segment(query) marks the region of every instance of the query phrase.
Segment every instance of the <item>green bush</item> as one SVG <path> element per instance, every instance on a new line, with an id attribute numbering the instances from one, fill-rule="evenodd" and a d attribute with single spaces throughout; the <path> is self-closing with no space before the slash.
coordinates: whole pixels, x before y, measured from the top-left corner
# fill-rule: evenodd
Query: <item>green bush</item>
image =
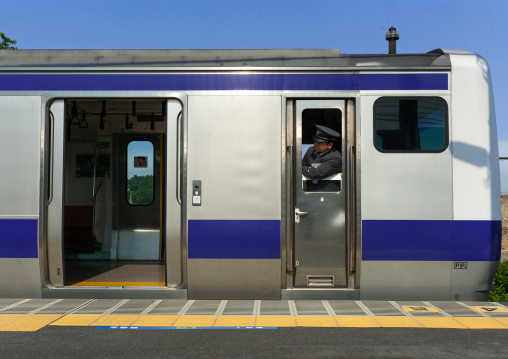
<path id="1" fill-rule="evenodd" d="M 489 301 L 494 302 L 508 302 L 508 259 L 500 263 L 496 274 L 494 278 L 495 285 L 496 285 L 495 289 L 489 292 Z"/>

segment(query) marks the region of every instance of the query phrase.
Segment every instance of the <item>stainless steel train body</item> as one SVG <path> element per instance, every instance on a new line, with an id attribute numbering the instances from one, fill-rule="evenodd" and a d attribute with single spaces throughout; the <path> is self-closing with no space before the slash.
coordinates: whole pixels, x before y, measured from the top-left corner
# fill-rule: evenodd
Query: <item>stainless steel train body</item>
<path id="1" fill-rule="evenodd" d="M 0 52 L 0 145 L 2 157 L 0 176 L 0 295 L 56 297 L 145 297 L 207 299 L 285 299 L 290 298 L 484 300 L 500 257 L 501 225 L 497 138 L 490 72 L 484 58 L 469 52 L 442 50 L 410 55 L 343 55 L 337 50 L 21 50 Z M 342 175 L 324 180 L 340 182 L 339 192 L 309 192 L 301 172 L 302 154 L 309 145 L 316 123 L 333 127 L 342 134 L 335 146 L 343 156 Z M 104 265 L 111 265 L 115 275 L 104 281 Z M 79 277 L 96 262 L 102 270 Z M 146 280 L 139 276 L 144 270 L 156 276 Z M 149 182 L 142 191 L 133 179 Z"/>

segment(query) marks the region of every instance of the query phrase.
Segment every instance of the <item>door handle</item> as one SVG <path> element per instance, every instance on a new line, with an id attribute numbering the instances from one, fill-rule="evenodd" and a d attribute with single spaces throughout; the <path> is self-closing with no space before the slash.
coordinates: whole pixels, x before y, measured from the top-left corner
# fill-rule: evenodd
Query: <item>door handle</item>
<path id="1" fill-rule="evenodd" d="M 176 121 L 176 127 L 177 125 L 176 134 L 176 146 L 177 144 L 176 153 L 176 158 L 177 156 L 176 163 L 176 199 L 179 205 L 181 205 L 181 199 L 182 195 L 181 184 L 181 144 L 180 142 L 183 137 L 181 133 L 182 130 L 181 123 L 183 116 L 183 110 L 178 113 Z"/>
<path id="2" fill-rule="evenodd" d="M 301 212 L 298 207 L 297 209 L 296 207 L 295 212 L 295 223 L 300 223 L 300 216 L 304 216 L 308 214 L 310 212 Z"/>
<path id="3" fill-rule="evenodd" d="M 54 176 L 53 171 L 54 165 L 54 161 L 56 157 L 54 153 L 55 149 L 54 148 L 54 137 L 55 121 L 53 113 L 49 110 L 50 133 L 50 137 L 49 139 L 50 143 L 49 150 L 50 154 L 49 161 L 49 183 L 48 196 L 47 205 L 49 206 L 53 199 L 53 180 Z"/>

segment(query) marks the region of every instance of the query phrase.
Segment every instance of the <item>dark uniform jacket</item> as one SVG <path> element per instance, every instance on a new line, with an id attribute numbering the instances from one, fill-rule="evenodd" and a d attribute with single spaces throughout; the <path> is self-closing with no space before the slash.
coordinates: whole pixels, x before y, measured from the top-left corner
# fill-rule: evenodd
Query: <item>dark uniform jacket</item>
<path id="1" fill-rule="evenodd" d="M 323 153 L 317 153 L 314 149 L 314 145 L 307 150 L 307 151 L 302 160 L 302 174 L 310 178 L 314 181 L 307 181 L 307 191 L 321 191 L 325 192 L 334 191 L 339 191 L 338 184 L 336 181 L 315 181 L 330 176 L 342 172 L 342 159 L 339 151 L 333 148 Z"/>

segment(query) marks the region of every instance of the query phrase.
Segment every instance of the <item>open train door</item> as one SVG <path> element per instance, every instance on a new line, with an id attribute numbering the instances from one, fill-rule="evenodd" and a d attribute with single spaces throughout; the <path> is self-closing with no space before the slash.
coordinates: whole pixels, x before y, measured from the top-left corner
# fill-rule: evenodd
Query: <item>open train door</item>
<path id="1" fill-rule="evenodd" d="M 45 138 L 45 176 L 47 183 L 47 196 L 45 222 L 48 268 L 48 287 L 100 287 L 104 288 L 139 287 L 179 287 L 182 282 L 181 220 L 183 135 L 183 109 L 180 100 L 155 98 L 127 99 L 78 98 L 54 100 L 48 108 Z"/>
<path id="2" fill-rule="evenodd" d="M 350 211 L 348 207 L 348 192 L 350 188 L 348 177 L 349 160 L 346 150 L 348 146 L 347 125 L 347 102 L 343 100 L 300 100 L 295 102 L 294 113 L 294 139 L 295 149 L 293 171 L 293 204 L 292 208 L 294 217 L 294 288 L 330 287 L 341 288 L 347 287 L 349 271 L 348 267 L 350 244 L 348 240 L 348 224 Z M 333 147 L 341 153 L 342 167 L 341 172 L 328 177 L 317 179 L 302 175 L 302 158 L 314 142 L 312 138 L 316 131 L 316 124 L 328 127 L 339 133 L 340 137 L 335 140 Z"/>

